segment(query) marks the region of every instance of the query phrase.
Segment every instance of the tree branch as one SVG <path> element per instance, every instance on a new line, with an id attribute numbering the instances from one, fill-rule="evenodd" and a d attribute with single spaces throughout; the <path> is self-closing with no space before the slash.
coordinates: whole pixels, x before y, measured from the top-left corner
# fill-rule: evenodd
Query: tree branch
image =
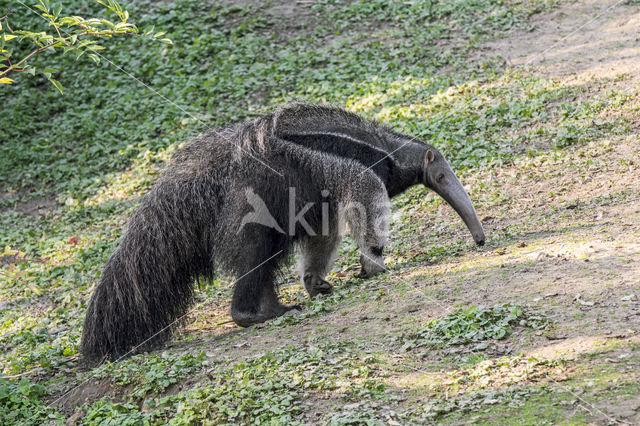
<path id="1" fill-rule="evenodd" d="M 5 25 L 6 25 L 10 32 L 13 32 L 10 26 L 9 25 L 8 18 L 13 12 L 14 11 L 10 9 L 1 19 L 0 17 L 0 22 L 5 21 Z"/>
<path id="2" fill-rule="evenodd" d="M 31 52 L 31 53 L 15 64 L 11 64 L 8 68 L 1 72 L 0 73 L 0 78 L 1 78 L 13 72 L 20 71 L 21 65 L 35 55 L 43 51 L 60 44 L 64 42 L 64 44 L 70 40 L 71 36 L 62 39 L 62 41 L 59 41 L 45 45 Z M 101 37 L 109 35 L 126 34 L 131 34 L 127 32 L 121 32 L 109 30 L 99 31 L 92 31 L 86 30 L 83 32 L 71 35 L 79 38 L 84 36 Z"/>
<path id="3" fill-rule="evenodd" d="M 17 71 L 17 67 L 18 68 L 29 59 L 35 55 L 47 49 L 52 46 L 52 44 L 50 45 L 46 45 L 39 48 L 33 51 L 28 55 L 17 63 L 12 65 L 8 68 L 0 73 L 0 78 L 5 76 L 12 72 Z"/>

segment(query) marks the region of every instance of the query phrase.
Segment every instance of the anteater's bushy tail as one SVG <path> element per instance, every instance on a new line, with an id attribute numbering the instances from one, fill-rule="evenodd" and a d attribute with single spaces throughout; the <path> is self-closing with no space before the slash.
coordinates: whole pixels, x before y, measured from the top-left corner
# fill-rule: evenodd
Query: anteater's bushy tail
<path id="1" fill-rule="evenodd" d="M 99 284 L 93 293 L 85 319 L 81 347 L 85 361 L 91 365 L 106 359 L 113 360 L 136 351 L 148 349 L 166 340 L 171 331 L 171 325 L 185 313 L 192 300 L 194 282 L 197 278 L 212 275 L 213 269 L 211 235 L 210 229 L 214 223 L 213 212 L 207 202 L 211 194 L 203 193 L 202 188 L 211 189 L 211 185 L 199 185 L 195 182 L 184 183 L 174 177 L 159 182 L 148 195 L 142 205 L 133 215 L 119 246 L 107 262 Z"/>

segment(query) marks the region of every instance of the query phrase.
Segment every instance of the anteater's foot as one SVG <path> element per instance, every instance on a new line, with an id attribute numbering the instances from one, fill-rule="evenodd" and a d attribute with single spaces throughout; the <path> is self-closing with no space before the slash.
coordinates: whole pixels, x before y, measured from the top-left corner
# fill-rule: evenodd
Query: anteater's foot
<path id="1" fill-rule="evenodd" d="M 367 256 L 361 255 L 360 260 L 361 266 L 361 270 L 357 277 L 360 278 L 369 278 L 380 273 L 385 271 L 386 267 L 384 264 L 384 260 L 381 256 L 379 257 Z"/>
<path id="2" fill-rule="evenodd" d="M 319 294 L 330 294 L 333 289 L 332 285 L 328 282 L 324 280 L 317 275 L 312 273 L 305 273 L 303 278 L 304 286 L 308 293 L 311 298 L 315 297 Z"/>
<path id="3" fill-rule="evenodd" d="M 232 307 L 231 314 L 232 318 L 236 324 L 242 327 L 248 327 L 255 324 L 262 323 L 269 320 L 286 314 L 293 311 L 302 311 L 302 305 L 286 305 L 278 303 L 277 305 L 273 304 L 257 313 L 253 312 L 246 312 L 235 310 Z"/>

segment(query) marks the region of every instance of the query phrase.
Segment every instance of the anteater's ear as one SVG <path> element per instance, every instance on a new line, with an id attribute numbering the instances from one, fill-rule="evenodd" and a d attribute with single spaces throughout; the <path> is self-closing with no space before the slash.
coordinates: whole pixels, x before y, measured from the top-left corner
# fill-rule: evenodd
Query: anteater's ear
<path id="1" fill-rule="evenodd" d="M 426 152 L 425 157 L 425 165 L 432 163 L 435 159 L 435 155 L 433 151 L 430 149 L 429 148 Z"/>

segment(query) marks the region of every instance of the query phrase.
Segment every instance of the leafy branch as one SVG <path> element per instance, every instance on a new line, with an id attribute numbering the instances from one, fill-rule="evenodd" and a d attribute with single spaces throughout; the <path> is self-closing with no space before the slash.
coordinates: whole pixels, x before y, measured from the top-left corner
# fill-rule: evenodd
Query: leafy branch
<path id="1" fill-rule="evenodd" d="M 129 23 L 129 13 L 120 6 L 116 0 L 94 0 L 117 16 L 118 21 L 114 22 L 101 18 L 84 18 L 80 16 L 61 16 L 61 5 L 50 6 L 50 0 L 40 0 L 33 7 L 39 9 L 41 15 L 56 32 L 37 32 L 22 30 L 13 31 L 9 25 L 8 19 L 12 12 L 10 11 L 0 18 L 0 84 L 10 84 L 15 81 L 7 76 L 12 73 L 25 71 L 34 76 L 38 68 L 28 63 L 34 56 L 46 50 L 62 49 L 63 54 L 72 53 L 76 54 L 76 60 L 86 53 L 95 63 L 100 63 L 100 56 L 97 52 L 105 48 L 98 44 L 99 39 L 106 39 L 118 35 L 140 35 L 147 36 L 167 44 L 173 44 L 169 38 L 160 38 L 166 33 L 162 32 L 154 32 L 153 27 L 142 32 L 133 24 Z M 33 46 L 31 51 L 18 60 L 12 61 L 13 52 L 9 42 L 28 40 Z M 52 68 L 45 68 L 40 71 L 62 93 L 62 85 L 51 76 L 58 71 Z"/>

